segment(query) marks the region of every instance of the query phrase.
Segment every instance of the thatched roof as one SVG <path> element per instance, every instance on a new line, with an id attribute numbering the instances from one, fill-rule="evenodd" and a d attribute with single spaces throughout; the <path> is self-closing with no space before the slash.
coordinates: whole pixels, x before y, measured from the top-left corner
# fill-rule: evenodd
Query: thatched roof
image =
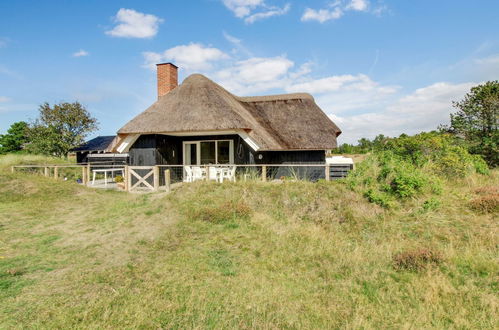
<path id="1" fill-rule="evenodd" d="M 342 132 L 316 104 L 312 96 L 304 93 L 253 97 L 237 97 L 204 76 L 199 74 L 195 74 L 186 78 L 182 84 L 161 98 L 151 106 L 133 119 L 118 131 L 119 135 L 136 134 L 143 134 L 210 131 L 244 130 L 259 146 L 261 150 L 325 149 L 331 149 L 336 147 L 336 137 Z"/>

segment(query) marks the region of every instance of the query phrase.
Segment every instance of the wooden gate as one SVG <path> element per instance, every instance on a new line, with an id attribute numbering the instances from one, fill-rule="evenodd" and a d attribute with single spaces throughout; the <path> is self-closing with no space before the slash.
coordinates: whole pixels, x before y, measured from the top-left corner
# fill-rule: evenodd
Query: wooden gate
<path id="1" fill-rule="evenodd" d="M 127 180 L 126 184 L 127 184 L 128 191 L 157 191 L 159 187 L 159 168 L 156 166 L 127 166 Z"/>

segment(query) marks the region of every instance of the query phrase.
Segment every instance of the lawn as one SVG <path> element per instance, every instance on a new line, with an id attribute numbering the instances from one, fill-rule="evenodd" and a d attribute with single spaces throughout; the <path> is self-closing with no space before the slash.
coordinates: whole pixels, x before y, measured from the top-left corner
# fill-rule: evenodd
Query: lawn
<path id="1" fill-rule="evenodd" d="M 71 182 L 22 173 L 10 173 L 9 165 L 25 161 L 22 157 L 0 156 L 0 307 L 0 328 L 380 328 L 469 328 L 492 329 L 498 327 L 498 233 L 497 210 L 477 207 L 482 199 L 498 195 L 499 175 L 497 169 L 488 176 L 478 175 L 446 182 L 434 205 L 424 203 L 428 196 L 408 199 L 396 207 L 387 210 L 369 202 L 342 182 L 226 183 L 204 183 L 186 184 L 170 193 L 135 194 L 86 188 Z"/>

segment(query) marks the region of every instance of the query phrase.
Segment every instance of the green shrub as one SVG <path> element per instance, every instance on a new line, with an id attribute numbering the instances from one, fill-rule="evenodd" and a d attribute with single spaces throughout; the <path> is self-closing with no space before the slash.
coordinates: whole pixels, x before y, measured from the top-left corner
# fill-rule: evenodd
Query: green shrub
<path id="1" fill-rule="evenodd" d="M 401 198 L 413 197 L 419 192 L 420 192 L 425 184 L 425 180 L 417 173 L 413 174 L 407 173 L 399 173 L 392 181 L 390 185 L 394 194 Z"/>
<path id="2" fill-rule="evenodd" d="M 441 194 L 444 180 L 462 178 L 474 173 L 489 174 L 489 169 L 483 159 L 479 156 L 469 154 L 461 141 L 452 135 L 435 132 L 417 134 L 413 136 L 403 135 L 397 138 L 385 138 L 362 163 L 358 164 L 357 168 L 353 171 L 345 181 L 352 190 L 360 192 L 371 202 L 386 207 L 390 204 L 387 199 L 390 195 L 399 200 L 417 197 L 424 194 Z"/>
<path id="3" fill-rule="evenodd" d="M 440 201 L 434 198 L 430 198 L 423 203 L 422 207 L 424 211 L 432 211 L 438 209 L 440 206 Z"/>
<path id="4" fill-rule="evenodd" d="M 392 205 L 387 195 L 383 193 L 378 191 L 374 191 L 373 189 L 369 189 L 364 193 L 364 197 L 366 197 L 369 202 L 374 203 L 381 206 L 382 207 L 386 208 L 390 208 Z"/>
<path id="5" fill-rule="evenodd" d="M 477 173 L 484 175 L 489 175 L 490 173 L 489 167 L 488 166 L 486 162 L 481 155 L 471 155 L 473 164 Z"/>

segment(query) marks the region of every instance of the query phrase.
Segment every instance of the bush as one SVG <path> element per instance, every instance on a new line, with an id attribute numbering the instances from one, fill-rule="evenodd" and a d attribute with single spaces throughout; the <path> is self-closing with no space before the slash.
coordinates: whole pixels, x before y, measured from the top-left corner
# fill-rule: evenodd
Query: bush
<path id="1" fill-rule="evenodd" d="M 364 197 L 366 197 L 369 202 L 374 203 L 381 206 L 382 207 L 386 208 L 390 208 L 392 205 L 387 195 L 380 192 L 375 191 L 372 189 L 370 189 L 364 193 Z"/>
<path id="2" fill-rule="evenodd" d="M 489 167 L 488 166 L 486 162 L 481 155 L 471 155 L 474 166 L 477 173 L 484 175 L 489 175 L 490 173 Z"/>
<path id="3" fill-rule="evenodd" d="M 440 264 L 444 260 L 439 252 L 433 251 L 427 248 L 420 248 L 406 251 L 395 254 L 392 259 L 393 265 L 396 270 L 400 270 L 419 271 L 426 269 L 429 265 L 436 265 Z"/>
<path id="4" fill-rule="evenodd" d="M 390 185 L 391 187 L 391 191 L 397 196 L 401 198 L 406 198 L 415 196 L 419 192 L 421 191 L 426 182 L 426 181 L 418 172 L 414 172 L 412 173 L 398 173 L 392 181 Z"/>
<path id="5" fill-rule="evenodd" d="M 402 200 L 419 196 L 425 194 L 441 194 L 444 180 L 462 178 L 474 173 L 489 174 L 489 170 L 484 160 L 479 155 L 472 155 L 461 145 L 461 141 L 449 134 L 431 132 L 418 134 L 413 136 L 402 135 L 397 138 L 384 138 L 383 143 L 379 143 L 372 153 L 347 177 L 346 182 L 351 189 L 360 192 L 371 202 L 388 208 L 390 204 L 390 195 L 396 199 Z"/>

